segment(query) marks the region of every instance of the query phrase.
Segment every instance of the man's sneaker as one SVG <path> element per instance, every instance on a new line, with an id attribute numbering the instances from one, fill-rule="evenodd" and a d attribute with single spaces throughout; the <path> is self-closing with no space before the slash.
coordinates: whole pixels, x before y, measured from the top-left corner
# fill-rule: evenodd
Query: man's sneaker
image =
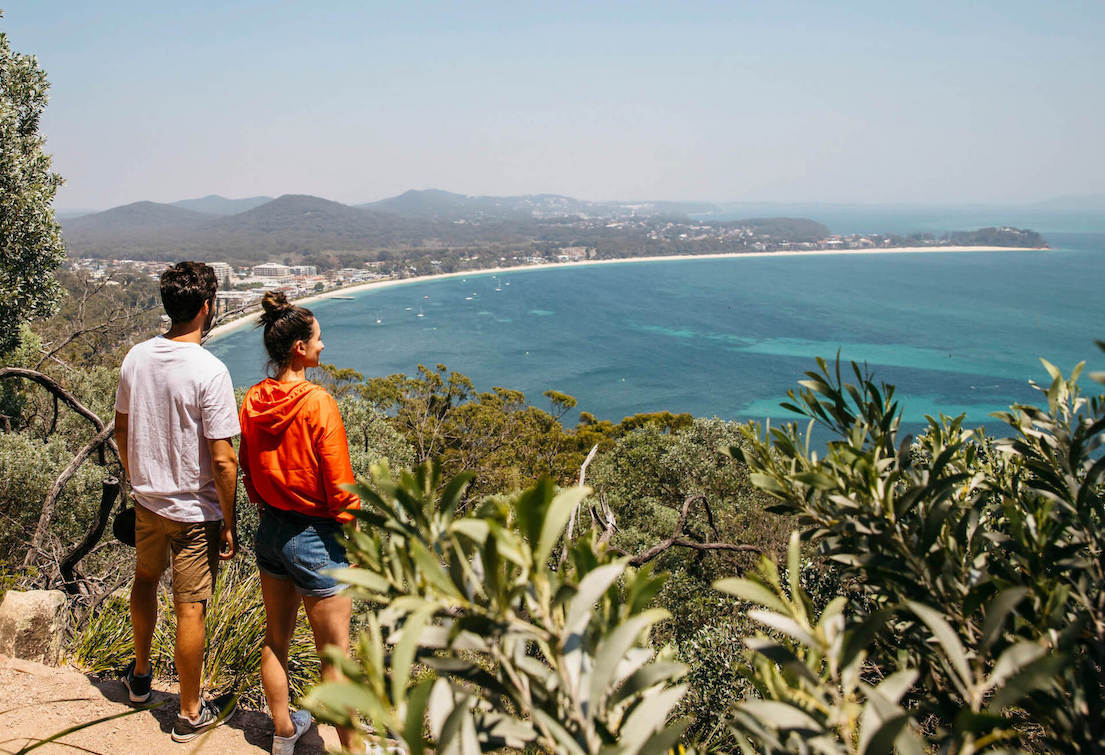
<path id="1" fill-rule="evenodd" d="M 210 730 L 228 721 L 235 711 L 236 707 L 236 699 L 234 693 L 227 693 L 210 700 L 201 699 L 200 709 L 196 719 L 192 721 L 178 713 L 173 728 L 171 735 L 172 740 L 179 743 L 189 742 Z"/>
<path id="2" fill-rule="evenodd" d="M 147 675 L 139 675 L 134 673 L 136 661 L 133 659 L 127 667 L 122 680 L 128 691 L 129 699 L 132 703 L 145 703 L 151 698 L 152 670 Z"/>
<path id="3" fill-rule="evenodd" d="M 287 737 L 274 736 L 271 751 L 272 755 L 293 755 L 297 741 L 310 728 L 312 720 L 309 712 L 305 710 L 298 710 L 291 713 L 291 718 L 294 728 L 293 734 Z"/>

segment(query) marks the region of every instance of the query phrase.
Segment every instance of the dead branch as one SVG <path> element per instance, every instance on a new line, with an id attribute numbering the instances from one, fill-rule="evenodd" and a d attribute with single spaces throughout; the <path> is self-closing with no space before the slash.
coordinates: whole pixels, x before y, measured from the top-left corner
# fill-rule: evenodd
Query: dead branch
<path id="1" fill-rule="evenodd" d="M 104 423 L 98 416 L 82 404 L 50 376 L 35 370 L 15 367 L 0 367 L 0 379 L 13 378 L 20 378 L 36 382 L 67 405 L 75 412 L 85 418 L 93 425 L 97 432 L 103 429 Z"/>
<path id="2" fill-rule="evenodd" d="M 77 312 L 66 319 L 76 324 L 73 331 L 56 343 L 47 343 L 42 350 L 42 356 L 33 369 L 40 370 L 47 361 L 61 362 L 56 356 L 69 345 L 90 335 L 109 332 L 114 328 L 128 324 L 149 310 L 140 306 L 130 306 L 116 302 L 104 319 L 91 326 L 85 326 L 86 313 L 89 302 L 104 292 L 109 284 L 113 282 L 114 273 L 105 276 L 94 283 L 87 278 L 78 277 L 81 287 L 81 295 L 76 304 Z"/>
<path id="3" fill-rule="evenodd" d="M 97 415 L 82 404 L 70 393 L 51 377 L 35 370 L 13 367 L 0 367 L 0 380 L 8 378 L 22 378 L 39 384 L 76 413 L 88 420 L 93 426 L 97 433 L 102 432 L 105 426 L 103 422 Z M 117 462 L 122 466 L 118 449 L 113 437 L 109 435 L 103 446 L 112 452 Z"/>
<path id="4" fill-rule="evenodd" d="M 613 536 L 617 530 L 616 520 L 613 512 L 611 508 L 607 503 L 604 494 L 600 494 L 599 503 L 598 507 L 592 507 L 591 514 L 593 523 L 597 528 L 598 522 L 598 516 L 595 510 L 599 508 L 603 524 L 603 532 L 598 541 L 600 545 L 608 545 Z"/>
<path id="5" fill-rule="evenodd" d="M 578 487 L 582 488 L 584 485 L 586 470 L 598 451 L 598 444 L 595 444 L 587 455 L 580 468 Z M 582 501 L 576 507 L 569 520 L 566 538 L 568 541 L 572 540 L 576 523 L 580 516 Z"/>
<path id="6" fill-rule="evenodd" d="M 701 494 L 687 496 L 683 504 L 679 519 L 671 536 L 649 548 L 645 551 L 630 558 L 629 564 L 633 566 L 639 566 L 650 561 L 673 547 L 683 547 L 701 551 L 721 550 L 719 551 L 762 553 L 759 548 L 752 545 L 715 542 L 704 542 L 689 538 L 686 528 L 686 524 L 692 505 L 697 502 L 701 503 L 712 526 L 713 517 L 705 496 Z"/>
<path id="7" fill-rule="evenodd" d="M 100 588 L 88 595 L 88 605 L 82 610 L 78 608 L 79 603 L 75 601 L 72 607 L 73 619 L 70 623 L 69 628 L 71 635 L 75 635 L 80 627 L 84 626 L 86 621 L 95 614 L 100 605 L 133 578 L 133 572 L 128 571 L 107 586 L 101 582 Z"/>
<path id="8" fill-rule="evenodd" d="M 23 563 L 24 568 L 30 566 L 34 561 L 34 554 L 41 545 L 48 530 L 56 505 L 58 497 L 65 485 L 93 452 L 103 446 L 114 433 L 115 424 L 113 420 L 105 426 L 75 455 L 70 463 L 61 473 L 48 491 L 43 503 L 38 523 L 32 536 L 30 547 Z"/>
<path id="9" fill-rule="evenodd" d="M 119 479 L 113 476 L 103 479 L 101 501 L 91 527 L 83 540 L 67 555 L 62 559 L 59 568 L 65 589 L 71 594 L 81 592 L 75 578 L 74 571 L 78 562 L 92 551 L 93 547 L 99 542 L 105 530 L 112 507 L 121 490 L 121 485 Z"/>
<path id="10" fill-rule="evenodd" d="M 235 319 L 235 315 L 242 314 L 255 309 L 260 309 L 259 301 L 253 302 L 218 314 L 212 324 L 212 329 L 221 325 L 225 324 L 230 320 Z"/>

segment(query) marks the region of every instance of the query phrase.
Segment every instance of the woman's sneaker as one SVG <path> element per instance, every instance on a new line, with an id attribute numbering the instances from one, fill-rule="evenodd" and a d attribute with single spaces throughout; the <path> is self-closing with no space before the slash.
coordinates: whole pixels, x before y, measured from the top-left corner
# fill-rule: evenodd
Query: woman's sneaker
<path id="1" fill-rule="evenodd" d="M 271 751 L 272 755 L 293 755 L 297 740 L 310 728 L 312 720 L 309 712 L 305 710 L 298 710 L 291 713 L 291 718 L 294 728 L 294 733 L 287 737 L 274 736 Z"/>
<path id="2" fill-rule="evenodd" d="M 175 721 L 171 735 L 172 740 L 179 743 L 189 742 L 208 731 L 228 721 L 235 711 L 236 707 L 236 696 L 232 693 L 227 693 L 210 700 L 201 699 L 199 714 L 194 721 L 178 714 Z"/>
<path id="3" fill-rule="evenodd" d="M 152 673 L 152 666 L 150 673 L 143 675 L 138 675 L 134 673 L 136 661 L 133 659 L 127 667 L 122 680 L 128 691 L 129 699 L 132 703 L 145 703 L 150 699 L 151 695 Z"/>

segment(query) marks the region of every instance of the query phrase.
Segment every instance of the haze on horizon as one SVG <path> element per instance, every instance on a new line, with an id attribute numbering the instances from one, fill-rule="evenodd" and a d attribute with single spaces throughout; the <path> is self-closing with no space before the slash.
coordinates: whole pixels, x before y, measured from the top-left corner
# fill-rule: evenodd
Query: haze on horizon
<path id="1" fill-rule="evenodd" d="M 0 26 L 15 51 L 37 55 L 53 87 L 42 126 L 56 168 L 65 178 L 56 207 L 101 209 L 138 200 L 171 201 L 214 193 L 230 197 L 308 193 L 348 203 L 369 202 L 416 187 L 492 195 L 558 193 L 583 199 L 946 203 L 1031 201 L 1066 195 L 1105 194 L 1105 145 L 1097 133 L 1105 113 L 1099 78 L 1105 67 L 1105 3 L 810 2 L 558 3 L 555 8 L 500 2 L 328 2 L 323 9 L 295 3 L 240 0 L 159 6 L 136 2 L 69 3 L 58 0 L 0 0 Z"/>

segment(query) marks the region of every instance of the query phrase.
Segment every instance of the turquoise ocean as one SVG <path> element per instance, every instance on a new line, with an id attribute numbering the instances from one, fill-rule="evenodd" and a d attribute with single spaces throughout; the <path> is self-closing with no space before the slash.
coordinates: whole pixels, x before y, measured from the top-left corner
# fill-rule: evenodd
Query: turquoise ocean
<path id="1" fill-rule="evenodd" d="M 1044 232 L 1053 249 L 1045 251 L 839 255 L 653 261 L 470 275 L 358 292 L 352 300 L 326 300 L 310 305 L 323 326 L 324 361 L 372 376 L 415 372 L 417 364 L 443 364 L 470 377 L 481 391 L 498 385 L 524 391 L 531 404 L 548 406 L 541 393 L 551 388 L 577 397 L 578 409 L 615 421 L 633 413 L 665 410 L 741 420 L 795 419 L 777 405 L 819 356 L 866 363 L 878 379 L 896 385 L 908 428 L 915 429 L 927 414 L 966 414 L 969 424 L 999 428 L 988 415 L 1015 402 L 1038 402 L 1028 380 L 1049 380 L 1037 357 L 1045 357 L 1066 372 L 1083 359 L 1091 370 L 1105 369 L 1105 356 L 1093 343 L 1105 337 L 1105 232 Z M 228 366 L 237 387 L 263 378 L 265 360 L 259 331 L 244 328 L 207 344 Z"/>

